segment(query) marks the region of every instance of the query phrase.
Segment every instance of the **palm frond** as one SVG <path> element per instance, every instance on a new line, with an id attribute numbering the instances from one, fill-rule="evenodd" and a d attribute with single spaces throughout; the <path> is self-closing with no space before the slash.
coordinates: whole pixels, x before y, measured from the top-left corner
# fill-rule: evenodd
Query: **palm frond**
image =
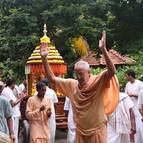
<path id="1" fill-rule="evenodd" d="M 73 39 L 73 43 L 75 50 L 80 56 L 84 56 L 88 54 L 89 50 L 89 46 L 86 40 L 86 39 L 81 36 L 74 38 Z"/>

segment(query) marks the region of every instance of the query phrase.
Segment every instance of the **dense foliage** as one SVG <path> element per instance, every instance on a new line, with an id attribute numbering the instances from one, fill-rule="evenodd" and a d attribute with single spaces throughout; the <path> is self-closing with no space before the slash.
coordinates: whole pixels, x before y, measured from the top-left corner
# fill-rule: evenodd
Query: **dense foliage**
<path id="1" fill-rule="evenodd" d="M 118 78 L 120 86 L 123 87 L 124 87 L 127 82 L 127 79 L 125 77 L 125 72 L 130 69 L 134 70 L 136 74 L 136 78 L 142 81 L 143 81 L 143 52 L 140 52 L 136 55 L 132 56 L 133 60 L 134 58 L 135 60 L 137 62 L 132 65 L 121 66 L 116 68 L 117 69 L 116 74 Z M 91 69 L 92 74 L 96 75 L 97 74 L 98 74 L 105 69 L 103 68 L 97 67 L 99 68 L 95 68 Z"/>
<path id="2" fill-rule="evenodd" d="M 24 75 L 24 66 L 27 59 L 30 55 L 35 47 L 39 43 L 39 39 L 42 34 L 43 24 L 47 22 L 48 30 L 48 34 L 54 43 L 66 62 L 69 64 L 79 57 L 79 56 L 75 51 L 71 42 L 74 37 L 81 35 L 86 38 L 89 45 L 90 45 L 90 49 L 94 50 L 98 52 L 98 41 L 101 32 L 104 28 L 107 32 L 107 36 L 108 46 L 114 48 L 123 54 L 127 54 L 138 58 L 136 63 L 140 62 L 140 58 L 137 57 L 143 55 L 138 52 L 143 50 L 143 14 L 142 10 L 143 8 L 143 4 L 142 0 L 77 0 L 12 0 L 1 0 L 0 3 L 0 60 L 1 64 L 6 65 L 8 64 L 9 69 L 12 69 L 17 77 Z"/>

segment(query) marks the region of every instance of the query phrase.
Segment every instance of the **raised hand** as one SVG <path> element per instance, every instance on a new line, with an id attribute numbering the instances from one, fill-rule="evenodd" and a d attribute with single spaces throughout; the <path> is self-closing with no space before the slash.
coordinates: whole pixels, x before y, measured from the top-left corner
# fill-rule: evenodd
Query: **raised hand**
<path id="1" fill-rule="evenodd" d="M 47 57 L 49 51 L 48 48 L 48 44 L 46 43 L 41 43 L 40 47 L 40 51 L 41 57 Z"/>
<path id="2" fill-rule="evenodd" d="M 102 37 L 100 41 L 99 39 L 99 47 L 102 52 L 104 52 L 104 51 L 106 48 L 106 32 L 104 30 L 102 33 Z"/>
<path id="3" fill-rule="evenodd" d="M 106 33 L 104 30 L 102 33 L 102 37 L 100 41 L 99 39 L 99 47 L 102 52 L 103 57 L 104 56 L 107 68 L 107 72 L 105 78 L 106 76 L 105 80 L 107 80 L 111 79 L 114 75 L 116 71 L 115 65 L 113 63 L 108 54 L 108 52 L 106 48 Z"/>

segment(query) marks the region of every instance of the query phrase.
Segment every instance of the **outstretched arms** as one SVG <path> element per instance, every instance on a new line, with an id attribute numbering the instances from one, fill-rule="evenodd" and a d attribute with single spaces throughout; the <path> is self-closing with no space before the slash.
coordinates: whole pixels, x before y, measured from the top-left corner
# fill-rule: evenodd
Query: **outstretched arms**
<path id="1" fill-rule="evenodd" d="M 102 52 L 103 56 L 104 55 L 107 67 L 107 77 L 110 78 L 115 74 L 116 70 L 116 69 L 109 56 L 106 48 L 106 33 L 107 32 L 103 31 L 101 40 L 99 40 L 99 47 Z"/>
<path id="2" fill-rule="evenodd" d="M 109 57 L 106 47 L 106 33 L 107 32 L 103 31 L 101 40 L 99 42 L 99 47 L 103 54 L 104 55 L 107 67 L 107 77 L 110 78 L 115 74 L 116 70 L 115 66 L 114 65 Z M 47 78 L 49 79 L 49 81 L 53 83 L 54 81 L 55 83 L 55 76 L 50 67 L 49 63 L 47 61 L 48 50 L 47 45 L 48 47 L 47 43 L 41 43 L 40 48 L 40 52 L 43 63 Z"/>

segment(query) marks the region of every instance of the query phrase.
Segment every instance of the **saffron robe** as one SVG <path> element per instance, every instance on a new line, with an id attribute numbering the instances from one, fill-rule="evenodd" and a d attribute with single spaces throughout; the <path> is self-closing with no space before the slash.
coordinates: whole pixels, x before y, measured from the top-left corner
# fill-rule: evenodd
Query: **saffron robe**
<path id="1" fill-rule="evenodd" d="M 79 89 L 78 81 L 73 79 L 62 79 L 57 77 L 56 80 L 56 89 L 60 92 L 69 97 L 71 101 L 73 109 L 73 113 L 74 119 L 76 126 L 76 143 L 94 143 L 92 142 L 101 143 L 106 143 L 106 125 L 105 124 L 107 119 L 106 116 L 112 113 L 116 107 L 119 99 L 119 88 L 117 80 L 118 79 L 114 76 L 109 80 L 105 80 L 107 75 L 107 71 L 105 71 L 100 74 L 95 76 L 91 75 L 89 80 L 87 84 L 81 88 Z M 101 140 L 97 139 L 101 137 Z M 103 141 L 104 136 L 105 138 Z M 96 135 L 99 134 L 99 136 Z"/>
<path id="2" fill-rule="evenodd" d="M 26 111 L 26 115 L 29 121 L 30 129 L 30 137 L 31 143 L 45 143 L 46 140 L 47 142 L 48 143 L 48 142 L 50 138 L 50 131 L 48 125 L 48 118 L 47 111 L 50 107 L 51 109 L 51 103 L 50 99 L 46 96 L 45 95 L 42 101 L 36 96 L 38 95 L 31 97 L 28 99 Z M 43 105 L 47 108 L 46 109 L 40 112 L 39 110 L 42 105 Z"/>

